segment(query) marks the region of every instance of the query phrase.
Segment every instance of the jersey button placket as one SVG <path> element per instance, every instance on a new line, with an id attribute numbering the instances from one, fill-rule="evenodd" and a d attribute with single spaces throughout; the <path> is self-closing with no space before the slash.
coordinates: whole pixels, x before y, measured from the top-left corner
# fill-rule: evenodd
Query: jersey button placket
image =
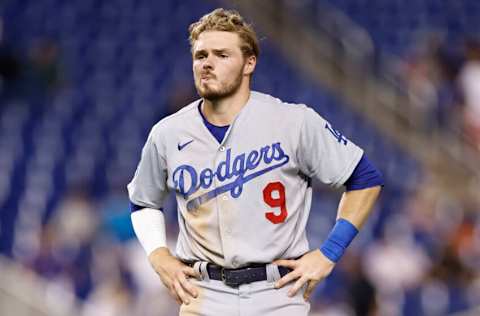
<path id="1" fill-rule="evenodd" d="M 231 245 L 232 231 L 228 224 L 228 208 L 225 207 L 225 203 L 229 200 L 228 196 L 229 192 L 226 192 L 216 197 L 217 201 L 217 209 L 218 213 L 219 227 L 221 239 L 221 243 L 224 250 L 224 257 L 226 262 L 230 261 L 232 256 L 231 251 Z M 226 159 L 224 152 L 226 151 L 226 147 L 222 144 L 218 149 L 214 165 L 217 166 Z M 214 182 L 215 187 L 218 188 L 226 184 L 228 180 L 225 180 L 225 182 L 220 182 L 216 176 Z"/>

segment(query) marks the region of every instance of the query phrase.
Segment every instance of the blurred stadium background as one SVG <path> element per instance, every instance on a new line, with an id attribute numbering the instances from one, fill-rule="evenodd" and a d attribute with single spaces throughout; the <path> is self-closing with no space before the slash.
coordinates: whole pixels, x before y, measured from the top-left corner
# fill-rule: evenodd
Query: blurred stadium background
<path id="1" fill-rule="evenodd" d="M 96 0 L 5 0 L 0 2 L 0 315 L 96 315 L 175 315 L 178 309 L 150 267 L 130 225 L 126 186 L 134 172 L 146 135 L 153 124 L 196 97 L 192 79 L 187 30 L 188 25 L 217 6 L 236 8 L 253 23 L 260 35 L 262 52 L 254 79 L 254 88 L 289 101 L 309 104 L 363 148 L 385 175 L 386 185 L 373 216 L 332 275 L 319 286 L 312 300 L 312 315 L 480 315 L 480 175 L 480 1 L 392 0 L 379 1 L 357 0 L 210 1 Z M 318 247 L 333 224 L 340 193 L 315 184 L 315 198 L 309 222 L 309 234 L 312 247 Z M 169 242 L 173 248 L 177 232 L 174 197 L 167 208 Z"/>

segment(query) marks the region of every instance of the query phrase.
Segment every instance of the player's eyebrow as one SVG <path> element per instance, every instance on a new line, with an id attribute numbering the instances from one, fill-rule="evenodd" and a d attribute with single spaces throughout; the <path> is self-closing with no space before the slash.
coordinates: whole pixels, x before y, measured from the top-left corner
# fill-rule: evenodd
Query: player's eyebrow
<path id="1" fill-rule="evenodd" d="M 230 50 L 227 48 L 223 48 L 219 49 L 215 49 L 211 50 L 216 54 L 225 53 L 230 53 Z"/>
<path id="2" fill-rule="evenodd" d="M 196 57 L 202 55 L 206 55 L 207 53 L 207 51 L 203 49 L 199 50 L 193 52 L 193 56 Z"/>
<path id="3" fill-rule="evenodd" d="M 231 50 L 227 48 L 221 48 L 217 49 L 212 49 L 211 51 L 215 54 L 227 53 L 231 53 Z M 201 49 L 194 52 L 194 54 L 195 57 L 198 56 L 206 54 L 208 54 L 208 50 L 206 49 Z"/>

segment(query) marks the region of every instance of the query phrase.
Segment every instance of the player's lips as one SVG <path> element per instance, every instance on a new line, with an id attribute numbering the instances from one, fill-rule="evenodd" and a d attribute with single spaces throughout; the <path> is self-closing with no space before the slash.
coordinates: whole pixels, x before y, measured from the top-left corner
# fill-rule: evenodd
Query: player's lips
<path id="1" fill-rule="evenodd" d="M 201 77 L 199 77 L 203 80 L 205 80 L 214 79 L 214 75 L 210 73 L 206 73 L 208 74 L 201 74 Z"/>

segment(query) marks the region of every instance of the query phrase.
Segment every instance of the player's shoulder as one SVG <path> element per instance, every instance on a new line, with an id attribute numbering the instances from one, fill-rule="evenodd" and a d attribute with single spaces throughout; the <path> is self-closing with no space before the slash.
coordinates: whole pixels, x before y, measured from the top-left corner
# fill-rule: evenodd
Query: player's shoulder
<path id="1" fill-rule="evenodd" d="M 166 131 L 170 131 L 179 127 L 184 126 L 185 122 L 196 115 L 198 110 L 198 105 L 201 99 L 198 99 L 185 106 L 176 112 L 163 118 L 152 127 L 151 133 L 154 134 L 162 133 Z"/>
<path id="2" fill-rule="evenodd" d="M 275 111 L 276 115 L 280 115 L 293 116 L 303 117 L 306 112 L 313 110 L 305 104 L 301 103 L 297 103 L 287 102 L 276 97 L 272 96 L 268 94 L 255 91 L 251 91 L 251 97 L 256 104 L 256 105 L 260 109 L 258 110 Z"/>

